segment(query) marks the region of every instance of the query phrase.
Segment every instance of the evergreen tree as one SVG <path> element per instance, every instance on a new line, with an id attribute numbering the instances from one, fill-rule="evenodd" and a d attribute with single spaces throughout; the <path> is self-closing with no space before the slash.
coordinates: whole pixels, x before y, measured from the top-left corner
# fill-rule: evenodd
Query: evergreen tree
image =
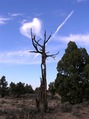
<path id="1" fill-rule="evenodd" d="M 7 77 L 3 76 L 2 77 L 0 80 L 0 94 L 3 98 L 5 96 L 7 91 L 7 87 L 8 83 L 7 84 L 6 78 Z"/>
<path id="2" fill-rule="evenodd" d="M 49 87 L 49 89 L 48 89 L 52 95 L 53 96 L 54 96 L 56 91 L 55 88 L 54 82 L 50 82 Z"/>
<path id="3" fill-rule="evenodd" d="M 23 94 L 25 94 L 25 85 L 24 87 L 25 84 L 20 82 L 16 84 L 16 88 L 15 89 L 17 97 L 19 97 Z"/>
<path id="4" fill-rule="evenodd" d="M 34 93 L 34 91 L 31 85 L 26 84 L 25 87 L 25 93 Z"/>
<path id="5" fill-rule="evenodd" d="M 19 97 L 23 94 L 25 94 L 25 84 L 21 82 L 20 82 L 16 84 L 12 82 L 10 84 L 10 90 L 11 94 L 13 94 L 17 97 Z"/>
<path id="6" fill-rule="evenodd" d="M 85 100 L 89 98 L 88 94 L 89 92 L 89 69 L 88 71 L 89 67 L 89 57 L 87 52 L 85 48 L 78 48 L 75 42 L 70 41 L 68 44 L 68 46 L 66 50 L 65 49 L 65 53 L 60 61 L 58 62 L 57 67 L 58 72 L 57 77 L 55 81 L 55 85 L 57 92 L 61 95 L 62 99 L 62 102 L 69 101 L 69 102 L 74 104 L 77 103 L 83 102 L 83 100 Z"/>
<path id="7" fill-rule="evenodd" d="M 16 93 L 16 84 L 12 82 L 11 81 L 9 90 L 10 94 L 15 95 Z"/>

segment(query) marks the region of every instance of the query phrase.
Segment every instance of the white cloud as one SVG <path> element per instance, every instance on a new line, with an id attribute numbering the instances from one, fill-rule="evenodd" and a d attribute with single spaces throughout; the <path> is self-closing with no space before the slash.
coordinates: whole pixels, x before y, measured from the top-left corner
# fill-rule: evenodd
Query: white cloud
<path id="1" fill-rule="evenodd" d="M 86 0 L 77 0 L 78 3 L 88 1 Z"/>
<path id="2" fill-rule="evenodd" d="M 6 63 L 19 64 L 33 64 L 37 63 L 37 62 L 33 60 L 34 56 L 36 55 L 32 53 L 31 53 L 27 50 L 23 51 L 25 50 L 21 51 L 17 51 L 7 52 L 0 52 L 0 63 Z"/>
<path id="3" fill-rule="evenodd" d="M 21 13 L 9 13 L 7 14 L 13 17 L 19 16 L 23 16 L 22 15 Z"/>
<path id="4" fill-rule="evenodd" d="M 13 64 L 40 64 L 41 62 L 41 56 L 40 55 L 34 59 L 34 58 L 36 54 L 35 53 L 31 53 L 27 50 L 21 50 L 23 51 L 18 51 L 4 52 L 0 52 L 0 63 Z M 51 58 L 48 58 L 47 61 L 47 63 L 50 63 L 57 62 L 57 61 Z"/>
<path id="5" fill-rule="evenodd" d="M 30 56 L 30 55 L 29 51 L 25 50 L 27 51 L 19 51 L 9 52 L 8 51 L 7 56 Z"/>
<path id="6" fill-rule="evenodd" d="M 59 41 L 60 42 L 68 43 L 69 41 L 73 41 L 77 43 L 82 45 L 83 46 L 88 46 L 89 44 L 89 34 L 71 34 L 68 36 L 55 36 L 55 40 Z"/>
<path id="7" fill-rule="evenodd" d="M 34 19 L 30 22 L 23 22 L 21 27 L 20 30 L 21 34 L 22 34 L 27 37 L 30 38 L 31 36 L 31 27 L 32 29 L 34 34 L 38 36 L 40 36 L 41 28 L 41 21 L 37 18 L 32 18 Z"/>
<path id="8" fill-rule="evenodd" d="M 0 18 L 0 25 L 2 25 L 6 23 L 6 21 L 11 20 L 9 18 L 1 17 Z"/>

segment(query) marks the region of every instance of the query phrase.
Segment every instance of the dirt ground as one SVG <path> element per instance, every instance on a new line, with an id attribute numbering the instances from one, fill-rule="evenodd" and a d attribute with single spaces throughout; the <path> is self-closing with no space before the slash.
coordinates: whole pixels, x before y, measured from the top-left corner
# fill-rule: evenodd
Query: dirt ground
<path id="1" fill-rule="evenodd" d="M 35 96 L 33 95 L 28 95 L 30 96 L 26 96 L 21 98 L 16 99 L 18 98 L 4 97 L 6 98 L 0 98 L 0 119 L 89 119 L 89 103 L 85 102 L 84 104 L 74 105 L 73 106 L 71 105 L 67 102 L 63 104 L 61 104 L 60 99 L 60 98 L 57 94 L 53 99 L 50 94 L 49 96 L 48 94 L 48 104 L 49 108 L 48 108 L 47 112 L 44 112 L 42 107 L 42 103 L 41 106 L 41 108 L 39 112 L 38 111 L 36 108 L 35 103 Z"/>

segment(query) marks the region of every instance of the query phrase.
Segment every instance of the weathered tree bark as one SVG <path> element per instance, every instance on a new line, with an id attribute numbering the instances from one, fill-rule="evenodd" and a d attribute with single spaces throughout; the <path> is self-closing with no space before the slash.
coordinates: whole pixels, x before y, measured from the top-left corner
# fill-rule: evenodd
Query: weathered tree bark
<path id="1" fill-rule="evenodd" d="M 45 48 L 45 44 L 43 48 L 42 56 L 41 69 L 42 79 L 41 84 L 42 82 L 41 86 L 42 94 L 42 99 L 44 107 L 44 111 L 46 111 L 48 107 L 47 100 L 47 86 L 46 73 L 46 57 Z"/>
<path id="2" fill-rule="evenodd" d="M 47 86 L 46 71 L 46 61 L 47 57 L 50 57 L 55 58 L 55 57 L 59 52 L 56 54 L 48 55 L 49 52 L 48 51 L 47 53 L 45 48 L 47 43 L 51 37 L 51 34 L 46 40 L 46 32 L 45 30 L 44 37 L 43 45 L 42 45 L 38 42 L 41 40 L 36 40 L 36 36 L 32 34 L 32 30 L 31 28 L 31 33 L 32 45 L 34 46 L 35 50 L 36 51 L 29 51 L 33 53 L 37 53 L 41 54 L 41 76 L 42 74 L 41 81 L 40 89 L 41 91 L 41 98 L 40 96 L 42 103 L 43 101 L 44 111 L 46 111 L 48 107 L 47 96 Z"/>

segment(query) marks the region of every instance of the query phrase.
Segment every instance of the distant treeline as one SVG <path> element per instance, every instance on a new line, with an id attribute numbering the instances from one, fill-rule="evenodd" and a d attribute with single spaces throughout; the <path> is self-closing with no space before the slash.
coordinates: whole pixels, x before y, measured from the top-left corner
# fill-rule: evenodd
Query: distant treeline
<path id="1" fill-rule="evenodd" d="M 21 95 L 29 93 L 34 93 L 34 91 L 31 85 L 26 84 L 21 82 L 19 82 L 16 84 L 13 82 L 12 81 L 8 87 L 8 82 L 6 81 L 6 77 L 4 76 L 2 76 L 0 80 L 0 93 L 1 97 L 10 96 L 20 97 Z"/>

